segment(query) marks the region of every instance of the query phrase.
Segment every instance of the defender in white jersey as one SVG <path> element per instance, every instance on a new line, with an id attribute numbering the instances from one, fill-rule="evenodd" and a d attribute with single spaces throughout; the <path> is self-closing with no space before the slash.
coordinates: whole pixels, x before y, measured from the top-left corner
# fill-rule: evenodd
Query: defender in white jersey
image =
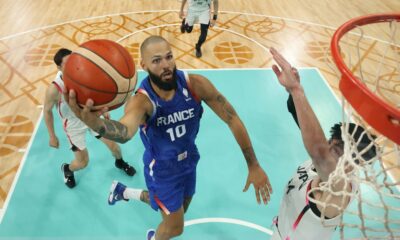
<path id="1" fill-rule="evenodd" d="M 189 0 L 187 14 L 185 19 L 184 16 L 184 7 L 187 1 L 188 0 L 182 0 L 180 12 L 179 16 L 182 20 L 181 29 L 182 34 L 186 32 L 188 33 L 192 32 L 193 26 L 196 22 L 200 23 L 200 28 L 201 32 L 197 43 L 195 46 L 196 53 L 196 57 L 200 58 L 202 56 L 201 47 L 205 41 L 208 33 L 208 28 L 214 26 L 216 22 L 218 14 L 218 0 L 213 0 L 213 17 L 210 22 L 211 0 Z"/>
<path id="2" fill-rule="evenodd" d="M 309 192 L 314 188 L 318 187 L 320 183 L 328 180 L 330 173 L 334 171 L 336 167 L 338 159 L 343 155 L 344 144 L 341 133 L 341 124 L 336 124 L 332 127 L 330 140 L 326 140 L 318 120 L 308 102 L 301 85 L 299 75 L 296 69 L 291 67 L 284 57 L 278 52 L 273 47 L 270 51 L 274 59 L 280 68 L 274 64 L 273 69 L 281 85 L 285 87 L 290 94 L 288 102 L 288 108 L 300 128 L 305 147 L 311 158 L 311 161 L 307 161 L 300 165 L 292 178 L 288 183 L 285 189 L 283 198 L 278 216 L 274 220 L 274 232 L 271 239 L 276 240 L 310 240 L 331 239 L 334 231 L 340 222 L 340 217 L 341 213 L 337 208 L 331 207 L 324 208 L 310 201 L 310 197 L 326 204 L 332 204 L 339 206 L 343 209 L 347 207 L 351 200 L 349 197 L 341 195 L 337 196 L 332 195 L 331 192 L 354 192 L 358 190 L 356 184 L 345 185 L 343 181 L 339 181 L 333 185 L 330 192 L 317 191 Z M 352 136 L 357 144 L 358 150 L 369 148 L 361 157 L 365 160 L 370 160 L 376 156 L 376 147 L 370 144 L 375 137 L 366 133 L 362 127 L 355 124 L 350 123 L 347 130 Z M 320 216 L 323 209 L 324 215 Z"/>
<path id="3" fill-rule="evenodd" d="M 46 92 L 44 104 L 44 117 L 50 138 L 49 143 L 50 147 L 59 148 L 59 142 L 54 130 L 54 125 L 52 109 L 55 105 L 63 123 L 63 127 L 69 142 L 71 150 L 74 152 L 75 158 L 70 164 L 63 164 L 61 168 L 64 175 L 64 182 L 70 189 L 76 186 L 74 172 L 84 168 L 87 166 L 89 159 L 88 152 L 86 146 L 86 132 L 89 130 L 91 134 L 102 141 L 110 150 L 115 159 L 115 163 L 116 167 L 124 170 L 127 175 L 132 176 L 135 174 L 136 170 L 122 159 L 120 147 L 114 142 L 100 137 L 100 135 L 89 128 L 80 120 L 74 114 L 64 100 L 62 94 L 65 90 L 64 83 L 62 79 L 62 72 L 66 61 L 71 53 L 71 51 L 67 49 L 60 49 L 55 55 L 54 60 L 59 70 L 54 81 L 50 85 Z M 107 113 L 105 117 L 109 116 Z"/>

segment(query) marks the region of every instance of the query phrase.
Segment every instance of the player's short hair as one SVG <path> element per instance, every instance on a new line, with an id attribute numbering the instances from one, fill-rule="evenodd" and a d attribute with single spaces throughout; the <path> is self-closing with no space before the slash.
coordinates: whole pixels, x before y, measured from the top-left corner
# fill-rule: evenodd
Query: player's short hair
<path id="1" fill-rule="evenodd" d="M 365 153 L 361 155 L 364 161 L 368 161 L 372 159 L 377 155 L 376 150 L 376 146 L 374 143 L 370 144 L 376 139 L 376 135 L 368 134 L 365 129 L 361 126 L 353 123 L 349 123 L 348 126 L 348 133 L 353 139 L 355 144 L 357 144 L 357 149 L 360 153 L 364 148 L 370 148 Z M 341 131 L 342 123 L 337 123 L 332 127 L 330 131 L 331 135 L 331 139 L 334 139 L 343 141 L 342 138 L 342 133 Z M 357 164 L 360 161 L 356 161 Z"/>
<path id="2" fill-rule="evenodd" d="M 147 46 L 154 43 L 163 42 L 167 42 L 168 44 L 168 41 L 164 38 L 160 36 L 156 35 L 151 35 L 153 36 L 150 36 L 144 40 L 140 47 L 140 52 L 143 57 L 144 50 L 148 47 Z"/>
<path id="3" fill-rule="evenodd" d="M 71 50 L 64 48 L 62 48 L 58 50 L 56 54 L 55 54 L 53 59 L 55 64 L 60 67 L 62 62 L 62 59 L 66 56 L 71 54 L 72 52 Z"/>

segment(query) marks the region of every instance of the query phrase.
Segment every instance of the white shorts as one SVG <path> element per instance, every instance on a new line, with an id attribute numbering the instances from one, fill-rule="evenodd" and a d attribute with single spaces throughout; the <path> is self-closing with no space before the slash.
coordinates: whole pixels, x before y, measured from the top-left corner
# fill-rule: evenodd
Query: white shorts
<path id="1" fill-rule="evenodd" d="M 88 127 L 80 120 L 77 118 L 67 118 L 69 119 L 64 119 L 63 127 L 67 137 L 70 144 L 70 148 L 74 151 L 78 150 L 82 150 L 86 149 L 86 132 L 89 131 L 91 135 L 97 138 L 101 137 L 100 136 L 99 134 Z"/>
<path id="2" fill-rule="evenodd" d="M 276 221 L 277 221 L 277 217 L 274 217 L 273 222 L 271 226 L 271 227 L 273 231 L 273 233 L 270 239 L 271 240 L 282 240 L 281 236 L 280 236 Z"/>
<path id="3" fill-rule="evenodd" d="M 281 240 L 281 238 L 276 227 L 275 227 L 273 231 L 273 235 L 271 236 L 270 240 Z"/>
<path id="4" fill-rule="evenodd" d="M 197 23 L 208 25 L 210 21 L 210 11 L 209 9 L 204 11 L 194 11 L 189 9 L 186 18 L 186 24 L 190 26 L 192 26 L 196 23 L 199 22 Z"/>

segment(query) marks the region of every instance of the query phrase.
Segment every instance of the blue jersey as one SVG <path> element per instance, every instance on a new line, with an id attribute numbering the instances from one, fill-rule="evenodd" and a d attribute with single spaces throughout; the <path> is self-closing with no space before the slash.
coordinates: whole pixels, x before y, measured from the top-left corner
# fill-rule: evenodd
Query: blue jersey
<path id="1" fill-rule="evenodd" d="M 168 101 L 163 100 L 156 94 L 151 86 L 149 77 L 144 78 L 137 92 L 147 96 L 153 105 L 153 112 L 145 124 L 140 126 L 140 135 L 145 148 L 143 160 L 145 167 L 145 173 L 151 176 L 167 178 L 181 175 L 191 171 L 195 168 L 200 157 L 195 141 L 200 125 L 200 121 L 203 111 L 201 103 L 194 94 L 190 92 L 187 82 L 189 78 L 185 72 L 177 70 L 177 88 L 174 97 Z"/>

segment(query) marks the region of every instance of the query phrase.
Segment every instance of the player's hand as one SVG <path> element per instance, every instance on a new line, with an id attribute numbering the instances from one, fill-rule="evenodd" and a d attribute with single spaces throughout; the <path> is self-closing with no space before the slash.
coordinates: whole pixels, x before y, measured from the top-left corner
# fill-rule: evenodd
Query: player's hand
<path id="1" fill-rule="evenodd" d="M 77 117 L 89 127 L 94 130 L 98 129 L 102 124 L 102 120 L 101 122 L 100 116 L 109 110 L 106 108 L 104 108 L 98 111 L 94 112 L 93 109 L 93 105 L 94 103 L 92 99 L 87 100 L 85 105 L 84 105 L 82 109 L 78 104 L 76 98 L 76 94 L 74 90 L 70 90 L 69 93 L 65 92 L 64 93 L 64 98 L 75 115 Z"/>
<path id="2" fill-rule="evenodd" d="M 270 195 L 272 194 L 272 187 L 268 178 L 268 177 L 262 168 L 257 164 L 256 166 L 253 166 L 249 168 L 249 173 L 246 184 L 242 192 L 246 192 L 251 184 L 253 184 L 255 191 L 256 198 L 259 205 L 261 203 L 261 199 L 263 200 L 264 204 L 268 203 L 270 199 Z"/>
<path id="3" fill-rule="evenodd" d="M 272 68 L 278 79 L 281 85 L 285 87 L 288 92 L 291 92 L 292 90 L 300 87 L 300 78 L 297 69 L 293 68 L 290 64 L 276 49 L 272 48 L 271 47 L 270 52 L 272 54 L 273 58 L 278 65 L 273 65 Z"/>
<path id="4" fill-rule="evenodd" d="M 183 19 L 184 17 L 184 12 L 182 9 L 179 14 L 180 19 Z"/>
<path id="5" fill-rule="evenodd" d="M 210 20 L 210 27 L 214 27 L 216 23 L 216 20 L 212 20 L 214 19 Z"/>
<path id="6" fill-rule="evenodd" d="M 50 137 L 49 144 L 49 146 L 57 149 L 59 148 L 59 141 L 57 137 L 58 136 L 52 136 L 54 137 Z"/>

